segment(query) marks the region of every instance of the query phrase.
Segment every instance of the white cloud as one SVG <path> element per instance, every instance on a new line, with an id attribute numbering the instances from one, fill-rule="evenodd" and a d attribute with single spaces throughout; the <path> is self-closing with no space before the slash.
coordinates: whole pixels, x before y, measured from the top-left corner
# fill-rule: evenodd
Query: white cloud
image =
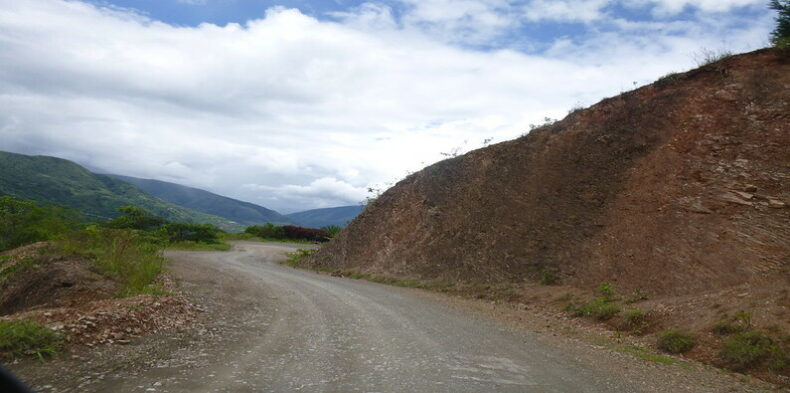
<path id="1" fill-rule="evenodd" d="M 748 6 L 765 6 L 768 2 L 761 0 L 631 0 L 627 1 L 623 0 L 624 5 L 637 5 L 650 4 L 655 6 L 655 13 L 662 16 L 673 15 L 682 12 L 687 9 L 695 9 L 704 12 L 727 12 L 737 8 Z"/>
<path id="2" fill-rule="evenodd" d="M 523 9 L 526 18 L 531 21 L 551 21 L 574 22 L 581 22 L 588 23 L 603 18 L 605 13 L 604 8 L 612 4 L 612 0 L 532 0 Z"/>
<path id="3" fill-rule="evenodd" d="M 466 0 L 451 7 L 445 0 L 407 1 L 408 11 L 397 18 L 392 8 L 375 2 L 336 15 L 337 22 L 321 21 L 293 9 L 275 8 L 244 25 L 176 27 L 128 11 L 102 8 L 76 1 L 42 0 L 0 1 L 0 149 L 61 156 L 116 173 L 175 181 L 286 211 L 361 200 L 359 192 L 369 186 L 389 182 L 438 159 L 455 147 L 476 148 L 488 137 L 496 142 L 518 136 L 545 116 L 562 117 L 572 105 L 589 104 L 665 74 L 692 66 L 694 50 L 720 47 L 724 36 L 728 48 L 738 52 L 765 44 L 772 16 L 765 12 L 763 19 L 740 21 L 732 14 L 711 14 L 693 21 L 634 22 L 614 19 L 593 6 L 574 19 L 606 18 L 608 31 L 581 38 L 565 37 L 548 43 L 549 51 L 530 54 L 507 48 L 491 51 L 476 50 L 456 42 L 454 34 L 484 43 L 507 32 L 515 22 L 514 2 Z"/>
<path id="4" fill-rule="evenodd" d="M 267 198 L 278 199 L 285 201 L 295 206 L 302 204 L 307 204 L 312 205 L 317 208 L 358 204 L 365 200 L 368 193 L 366 187 L 356 187 L 344 181 L 331 177 L 323 177 L 313 181 L 306 185 L 290 184 L 278 186 L 273 186 L 257 184 L 244 184 L 243 187 L 254 192 L 262 192 L 267 194 Z M 289 213 L 297 210 L 290 209 L 282 211 L 285 213 Z"/>

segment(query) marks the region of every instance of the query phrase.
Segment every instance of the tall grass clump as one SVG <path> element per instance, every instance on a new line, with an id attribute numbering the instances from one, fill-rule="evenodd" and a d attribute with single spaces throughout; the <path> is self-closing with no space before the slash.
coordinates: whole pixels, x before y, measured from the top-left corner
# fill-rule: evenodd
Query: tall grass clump
<path id="1" fill-rule="evenodd" d="M 162 254 L 165 244 L 160 238 L 145 232 L 126 229 L 101 228 L 92 226 L 81 231 L 73 232 L 63 237 L 56 246 L 62 254 L 80 256 L 90 259 L 97 267 L 100 273 L 123 283 L 118 295 L 124 297 L 145 293 L 158 292 L 153 285 L 154 280 L 162 273 L 165 259 Z"/>
<path id="2" fill-rule="evenodd" d="M 27 355 L 32 355 L 42 359 L 54 356 L 63 344 L 62 336 L 52 330 L 33 321 L 19 320 L 15 321 L 0 321 L 0 358 L 14 358 Z"/>

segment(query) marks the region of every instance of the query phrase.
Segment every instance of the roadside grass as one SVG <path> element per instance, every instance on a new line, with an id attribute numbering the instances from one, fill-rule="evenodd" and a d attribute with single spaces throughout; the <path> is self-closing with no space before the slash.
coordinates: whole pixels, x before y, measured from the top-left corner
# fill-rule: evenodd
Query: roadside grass
<path id="1" fill-rule="evenodd" d="M 686 370 L 690 369 L 690 365 L 688 363 L 657 353 L 653 349 L 639 345 L 617 343 L 613 341 L 599 337 L 594 337 L 592 340 L 595 344 L 617 352 L 630 355 L 650 362 L 680 367 Z"/>
<path id="2" fill-rule="evenodd" d="M 167 246 L 167 249 L 174 250 L 197 251 L 228 251 L 231 249 L 231 245 L 227 243 L 223 242 L 213 243 L 209 243 L 189 241 L 182 241 L 178 242 L 172 243 Z"/>
<path id="3" fill-rule="evenodd" d="M 0 321 L 0 358 L 15 358 L 28 355 L 35 356 L 42 360 L 56 355 L 59 350 L 62 346 L 64 341 L 61 335 L 50 329 L 33 321 L 21 320 L 15 321 Z"/>
<path id="4" fill-rule="evenodd" d="M 647 348 L 634 345 L 621 347 L 615 349 L 619 352 L 626 353 L 651 362 L 675 366 L 679 366 L 685 369 L 690 369 L 689 365 L 674 359 L 658 354 Z"/>
<path id="5" fill-rule="evenodd" d="M 153 283 L 164 270 L 165 259 L 162 254 L 165 245 L 160 241 L 133 230 L 117 229 L 103 229 L 90 227 L 85 230 L 74 232 L 64 236 L 54 244 L 52 252 L 61 255 L 84 257 L 92 261 L 100 274 L 119 281 L 121 285 L 116 295 L 120 297 L 129 297 L 141 294 L 160 294 L 165 293 Z"/>

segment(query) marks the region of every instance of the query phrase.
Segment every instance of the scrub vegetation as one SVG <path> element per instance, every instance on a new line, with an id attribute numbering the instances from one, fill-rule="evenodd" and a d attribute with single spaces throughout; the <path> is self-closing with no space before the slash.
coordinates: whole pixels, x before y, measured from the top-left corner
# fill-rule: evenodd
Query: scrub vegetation
<path id="1" fill-rule="evenodd" d="M 63 344 L 62 336 L 50 329 L 35 322 L 24 320 L 18 320 L 16 321 L 0 321 L 0 358 L 13 358 L 28 355 L 32 355 L 42 359 L 48 358 L 54 356 Z"/>

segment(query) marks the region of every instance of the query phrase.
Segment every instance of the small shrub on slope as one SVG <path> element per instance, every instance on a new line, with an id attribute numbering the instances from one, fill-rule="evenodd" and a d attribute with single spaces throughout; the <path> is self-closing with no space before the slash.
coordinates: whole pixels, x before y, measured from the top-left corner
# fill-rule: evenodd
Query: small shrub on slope
<path id="1" fill-rule="evenodd" d="M 725 341 L 719 355 L 722 362 L 728 367 L 738 371 L 743 371 L 760 366 L 764 363 L 767 363 L 768 367 L 777 370 L 786 369 L 790 364 L 790 353 L 775 340 L 763 333 L 754 331 L 749 331 L 734 334 Z"/>
<path id="2" fill-rule="evenodd" d="M 674 329 L 668 329 L 659 334 L 657 345 L 659 349 L 669 353 L 674 353 L 674 354 L 687 352 L 695 346 L 695 339 L 690 334 Z"/>

